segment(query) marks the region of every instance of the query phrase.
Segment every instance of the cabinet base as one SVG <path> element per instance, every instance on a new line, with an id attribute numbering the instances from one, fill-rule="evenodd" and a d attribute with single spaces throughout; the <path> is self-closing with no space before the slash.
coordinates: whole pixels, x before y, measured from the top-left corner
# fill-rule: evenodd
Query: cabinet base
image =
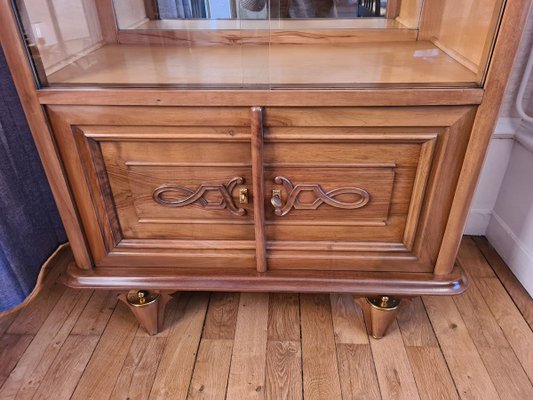
<path id="1" fill-rule="evenodd" d="M 69 287 L 78 288 L 125 290 L 140 288 L 151 290 L 172 292 L 177 291 L 274 292 L 321 293 L 346 293 L 364 297 L 385 293 L 390 296 L 405 297 L 412 297 L 424 295 L 455 295 L 464 292 L 467 282 L 463 271 L 457 266 L 447 275 L 435 275 L 431 273 L 324 271 L 282 271 L 278 270 L 259 273 L 253 270 L 207 269 L 164 268 L 152 267 L 147 268 L 131 267 L 99 267 L 89 270 L 78 268 L 75 263 L 71 263 L 62 281 Z"/>
<path id="2" fill-rule="evenodd" d="M 264 273 L 258 273 L 254 271 L 218 270 L 191 270 L 172 268 L 97 268 L 90 270 L 81 269 L 71 262 L 62 281 L 67 285 L 76 288 L 127 290 L 142 287 L 148 290 L 132 290 L 127 294 L 120 294 L 119 299 L 127 304 L 141 325 L 152 335 L 157 333 L 161 327 L 167 302 L 171 299 L 170 292 L 179 291 L 213 291 L 329 293 L 348 293 L 359 297 L 358 303 L 362 308 L 368 334 L 377 339 L 383 337 L 402 306 L 412 297 L 426 295 L 454 295 L 462 293 L 466 288 L 467 282 L 463 272 L 457 265 L 449 275 L 439 276 L 429 273 L 368 272 L 331 271 L 323 272 L 297 271 L 268 271 Z M 387 293 L 387 295 L 375 297 L 377 293 Z"/>

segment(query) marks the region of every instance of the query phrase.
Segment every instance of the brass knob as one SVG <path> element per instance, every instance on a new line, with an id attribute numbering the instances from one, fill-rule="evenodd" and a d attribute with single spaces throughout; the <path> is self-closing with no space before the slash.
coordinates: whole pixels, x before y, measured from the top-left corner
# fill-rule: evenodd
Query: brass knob
<path id="1" fill-rule="evenodd" d="M 271 203 L 276 209 L 280 209 L 282 206 L 281 191 L 279 190 L 273 190 L 272 193 Z"/>
<path id="2" fill-rule="evenodd" d="M 242 204 L 248 204 L 249 202 L 249 198 L 248 189 L 246 188 L 240 188 L 239 193 L 239 203 Z"/>
<path id="3" fill-rule="evenodd" d="M 138 291 L 137 293 L 139 304 L 145 304 L 146 300 L 146 293 L 143 291 Z"/>
<path id="4" fill-rule="evenodd" d="M 140 307 L 147 306 L 157 301 L 159 297 L 159 293 L 154 292 L 145 290 L 130 290 L 126 296 L 128 304 L 129 304 L 135 307 Z"/>
<path id="5" fill-rule="evenodd" d="M 381 310 L 392 310 L 397 309 L 400 303 L 400 299 L 392 296 L 384 295 L 379 295 L 381 296 L 376 296 L 368 298 L 367 297 L 367 301 L 374 307 Z"/>

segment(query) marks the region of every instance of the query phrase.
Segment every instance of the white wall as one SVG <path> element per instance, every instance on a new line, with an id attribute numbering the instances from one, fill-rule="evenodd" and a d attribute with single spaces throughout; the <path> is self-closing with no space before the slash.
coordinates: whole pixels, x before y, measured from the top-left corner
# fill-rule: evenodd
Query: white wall
<path id="1" fill-rule="evenodd" d="M 518 88 L 533 42 L 533 13 L 530 12 L 527 27 L 514 65 L 512 74 L 500 112 L 500 117 L 492 139 L 487 157 L 470 212 L 465 231 L 466 234 L 485 235 L 529 293 L 533 295 L 533 126 L 526 126 L 519 118 L 514 105 Z M 533 114 L 533 75 L 530 79 L 524 103 L 529 114 Z"/>
<path id="2" fill-rule="evenodd" d="M 533 295 L 533 151 L 522 145 L 519 141 L 515 141 L 512 149 L 510 161 L 492 214 L 487 228 L 486 235 L 489 241 L 506 262 L 516 276 L 521 282 L 529 293 Z M 523 127 L 524 131 L 533 136 L 533 128 Z"/>
<path id="3" fill-rule="evenodd" d="M 491 141 L 483 169 L 468 217 L 465 233 L 471 235 L 485 235 L 505 174 L 512 150 L 514 139 L 505 134 L 495 136 Z"/>

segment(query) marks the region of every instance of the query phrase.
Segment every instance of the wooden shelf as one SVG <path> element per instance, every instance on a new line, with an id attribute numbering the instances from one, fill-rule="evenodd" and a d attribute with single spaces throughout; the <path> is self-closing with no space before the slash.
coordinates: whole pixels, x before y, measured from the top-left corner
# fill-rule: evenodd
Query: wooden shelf
<path id="1" fill-rule="evenodd" d="M 83 85 L 124 86 L 175 85 L 229 87 L 252 85 L 323 87 L 375 86 L 383 84 L 453 86 L 473 86 L 477 75 L 427 41 L 395 42 L 346 44 L 342 45 L 248 45 L 191 47 L 179 46 L 114 45 L 105 45 L 86 55 L 49 76 L 49 83 L 53 85 Z"/>

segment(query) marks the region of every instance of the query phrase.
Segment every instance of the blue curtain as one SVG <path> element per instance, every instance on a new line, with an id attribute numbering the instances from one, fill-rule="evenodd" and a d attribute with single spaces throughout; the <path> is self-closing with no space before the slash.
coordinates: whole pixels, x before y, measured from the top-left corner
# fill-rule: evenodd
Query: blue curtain
<path id="1" fill-rule="evenodd" d="M 206 9 L 205 0 L 157 0 L 157 7 L 158 5 L 160 19 L 181 19 L 206 18 Z"/>
<path id="2" fill-rule="evenodd" d="M 0 312 L 16 306 L 26 298 L 34 288 L 42 264 L 60 244 L 67 240 L 29 129 L 2 50 L 0 49 L 0 294 Z"/>

